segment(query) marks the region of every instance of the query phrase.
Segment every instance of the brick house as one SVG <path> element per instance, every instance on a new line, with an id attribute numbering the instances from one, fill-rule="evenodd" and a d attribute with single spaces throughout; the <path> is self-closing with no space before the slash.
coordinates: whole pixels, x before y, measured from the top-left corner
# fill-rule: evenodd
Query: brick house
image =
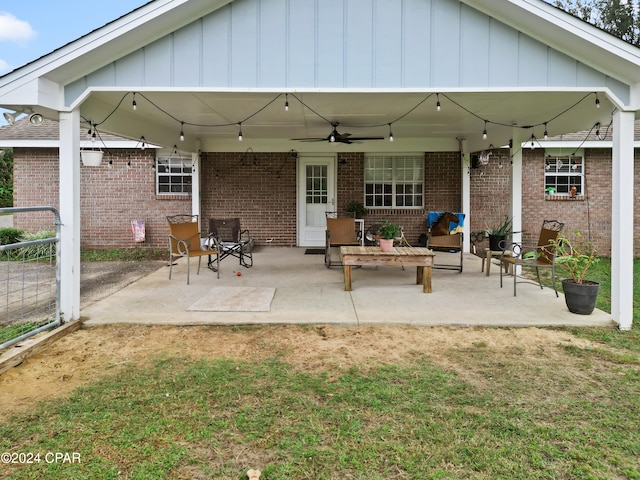
<path id="1" fill-rule="evenodd" d="M 149 246 L 164 246 L 166 237 L 165 214 L 189 211 L 208 217 L 239 216 L 259 244 L 299 246 L 322 245 L 324 210 L 343 208 L 351 199 L 362 200 L 370 207 L 367 223 L 387 217 L 404 226 L 410 242 L 420 237 L 428 210 L 453 210 L 466 212 L 468 234 L 505 215 L 513 215 L 517 237 L 535 236 L 544 217 L 566 220 L 568 229 L 589 229 L 603 254 L 611 251 L 614 275 L 612 316 L 628 329 L 632 314 L 632 272 L 626 260 L 634 254 L 634 126 L 640 82 L 640 51 L 540 0 L 412 0 L 369 2 L 285 2 L 281 0 L 155 0 L 56 51 L 0 78 L 0 107 L 35 112 L 59 122 L 58 192 L 62 219 L 62 281 L 71 291 L 63 295 L 63 310 L 69 319 L 78 317 L 78 282 L 74 267 L 81 244 L 100 247 L 131 242 L 130 219 L 146 218 Z M 80 167 L 80 126 L 177 150 L 176 176 L 191 178 L 171 192 L 159 192 L 160 165 L 149 150 L 119 151 L 112 165 Z M 613 123 L 610 148 L 584 148 L 581 160 L 543 147 L 543 134 L 563 135 Z M 55 173 L 56 149 L 41 152 L 15 145 L 18 165 L 26 157 Z M 575 200 L 567 197 L 568 182 L 578 182 L 580 190 Z M 475 169 L 475 156 L 491 151 L 488 164 Z M 544 196 L 546 186 L 557 186 L 557 196 Z M 520 148 L 531 139 L 536 149 Z"/>

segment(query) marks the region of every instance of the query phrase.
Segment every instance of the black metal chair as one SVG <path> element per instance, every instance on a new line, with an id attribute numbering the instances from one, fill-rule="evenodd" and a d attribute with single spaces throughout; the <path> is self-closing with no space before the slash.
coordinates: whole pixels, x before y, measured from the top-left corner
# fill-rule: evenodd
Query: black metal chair
<path id="1" fill-rule="evenodd" d="M 248 229 L 241 229 L 240 218 L 212 219 L 209 220 L 209 234 L 214 239 L 215 247 L 219 252 L 220 261 L 229 256 L 237 257 L 240 265 L 249 268 L 253 266 L 253 242 Z M 208 267 L 213 269 L 212 264 Z"/>

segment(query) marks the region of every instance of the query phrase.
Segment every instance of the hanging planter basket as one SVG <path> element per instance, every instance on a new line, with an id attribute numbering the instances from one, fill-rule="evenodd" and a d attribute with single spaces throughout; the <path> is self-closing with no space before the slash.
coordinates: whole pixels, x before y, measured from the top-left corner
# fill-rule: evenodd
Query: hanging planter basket
<path id="1" fill-rule="evenodd" d="M 101 164 L 103 156 L 103 151 L 99 150 L 81 150 L 80 154 L 82 162 L 84 166 L 98 166 Z"/>

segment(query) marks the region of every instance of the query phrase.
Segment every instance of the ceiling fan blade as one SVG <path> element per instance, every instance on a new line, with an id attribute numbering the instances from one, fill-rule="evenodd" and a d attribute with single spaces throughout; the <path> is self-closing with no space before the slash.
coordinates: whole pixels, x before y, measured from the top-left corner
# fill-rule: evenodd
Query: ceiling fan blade
<path id="1" fill-rule="evenodd" d="M 322 138 L 315 137 L 311 138 L 294 138 L 290 140 L 294 141 L 311 142 L 315 142 L 328 141 L 328 139 L 326 138 Z"/>
<path id="2" fill-rule="evenodd" d="M 349 137 L 349 139 L 353 141 L 364 140 L 384 140 L 384 137 Z"/>

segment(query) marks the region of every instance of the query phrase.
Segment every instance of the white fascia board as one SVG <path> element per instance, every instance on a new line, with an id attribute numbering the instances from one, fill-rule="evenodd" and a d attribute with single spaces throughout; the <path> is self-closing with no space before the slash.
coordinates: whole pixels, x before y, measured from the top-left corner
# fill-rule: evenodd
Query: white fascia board
<path id="1" fill-rule="evenodd" d="M 2 139 L 0 142 L 0 148 L 59 148 L 61 142 L 57 139 L 48 139 L 44 140 L 24 139 L 15 140 L 7 139 Z M 110 141 L 104 141 L 104 144 L 100 143 L 99 147 L 110 149 L 131 149 L 139 147 L 139 142 L 131 140 L 114 140 Z M 156 149 L 161 147 L 154 145 L 148 145 L 147 148 L 152 149 Z M 87 142 L 80 142 L 83 144 Z"/>
<path id="2" fill-rule="evenodd" d="M 613 141 L 581 141 L 577 140 L 565 141 L 556 140 L 554 141 L 536 141 L 536 149 L 539 145 L 541 148 L 552 149 L 606 149 L 612 149 L 613 145 Z M 530 142 L 524 142 L 521 147 L 528 150 Z M 640 141 L 634 141 L 634 148 L 640 148 Z"/>

